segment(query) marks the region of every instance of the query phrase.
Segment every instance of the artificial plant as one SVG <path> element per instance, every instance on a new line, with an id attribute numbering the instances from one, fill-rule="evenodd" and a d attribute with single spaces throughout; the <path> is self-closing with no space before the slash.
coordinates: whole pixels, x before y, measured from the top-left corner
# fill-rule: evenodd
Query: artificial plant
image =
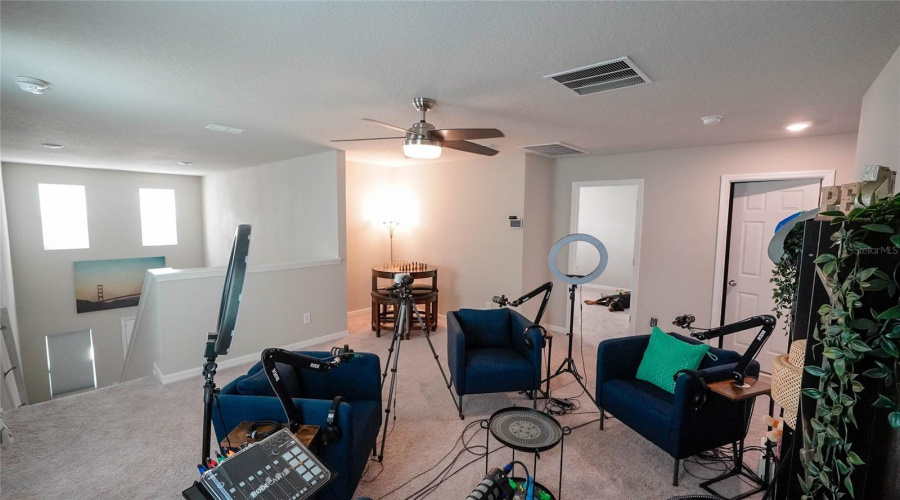
<path id="1" fill-rule="evenodd" d="M 847 213 L 827 212 L 820 215 L 832 216 L 837 229 L 831 237 L 834 253 L 821 254 L 815 261 L 820 268 L 830 295 L 830 302 L 819 309 L 822 325 L 812 336 L 822 349 L 823 359 L 821 366 L 805 366 L 806 372 L 818 378 L 818 388 L 803 388 L 802 395 L 815 400 L 815 414 L 810 417 L 810 428 L 804 433 L 801 457 L 805 470 L 800 479 L 805 499 L 838 499 L 855 496 L 852 475 L 855 469 L 866 466 L 848 441 L 849 428 L 857 426 L 854 409 L 867 385 L 873 383 L 878 393 L 874 406 L 885 410 L 891 427 L 900 429 L 900 388 L 898 375 L 900 352 L 900 303 L 898 299 L 900 259 L 891 259 L 890 268 L 864 267 L 862 255 L 877 253 L 900 255 L 900 196 L 896 195 L 867 206 L 860 206 Z M 865 295 L 867 303 L 888 304 L 882 311 L 864 308 L 861 301 Z"/>
<path id="2" fill-rule="evenodd" d="M 773 298 L 775 302 L 773 310 L 777 319 L 785 318 L 782 323 L 786 334 L 790 333 L 793 329 L 794 313 L 796 306 L 795 300 L 797 288 L 798 258 L 802 246 L 803 232 L 803 225 L 796 223 L 786 236 L 783 245 L 784 252 L 781 258 L 775 265 L 770 282 L 774 284 L 773 291 Z"/>

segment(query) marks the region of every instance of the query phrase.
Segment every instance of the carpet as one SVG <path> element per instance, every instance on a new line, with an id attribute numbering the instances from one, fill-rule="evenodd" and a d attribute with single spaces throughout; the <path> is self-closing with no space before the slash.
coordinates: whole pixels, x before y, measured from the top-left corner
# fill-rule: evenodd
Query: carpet
<path id="1" fill-rule="evenodd" d="M 202 379 L 198 377 L 163 386 L 151 377 L 4 412 L 3 417 L 18 441 L 11 448 L 0 451 L 0 499 L 175 499 L 197 476 L 195 464 L 199 461 L 202 411 Z M 371 462 L 356 495 L 394 500 L 407 498 L 437 475 L 454 458 L 453 446 L 466 426 L 491 415 L 495 410 L 512 405 L 531 406 L 531 402 L 518 393 L 466 396 L 464 421 L 460 421 L 422 332 L 414 332 L 401 350 L 396 421 L 391 423 L 383 464 Z M 697 476 L 712 478 L 716 473 L 690 461 L 682 467 L 680 487 L 671 487 L 672 458 L 616 420 L 607 420 L 605 431 L 599 431 L 598 414 L 588 398 L 582 394 L 578 413 L 559 417 L 562 424 L 571 427 L 592 422 L 573 431 L 565 443 L 562 498 L 597 499 L 666 499 L 672 496 L 701 492 Z M 581 322 L 576 322 L 575 356 L 580 367 L 582 353 L 588 376 L 588 387 L 592 389 L 597 344 L 603 339 L 627 334 L 628 312 L 612 313 L 603 308 L 584 306 L 583 336 L 578 333 Z M 454 474 L 429 495 L 429 499 L 464 499 L 485 474 L 483 458 Z M 388 334 L 378 338 L 369 330 L 368 315 L 350 317 L 350 335 L 335 344 L 349 343 L 355 350 L 375 353 L 385 359 L 391 338 Z M 557 482 L 559 447 L 541 455 L 536 478 L 555 491 Z M 569 375 L 553 379 L 553 396 L 577 396 L 582 391 Z M 757 445 L 764 431 L 762 400 L 755 413 L 748 443 Z M 430 335 L 442 363 L 446 364 L 446 332 L 443 326 Z M 565 354 L 565 335 L 556 332 L 551 366 L 556 369 Z M 246 371 L 250 365 L 221 370 L 216 379 L 220 387 Z M 729 496 L 748 487 L 733 478 L 721 484 L 721 492 Z M 490 466 L 501 466 L 511 459 L 507 449 L 491 454 Z M 484 444 L 485 432 L 476 425 L 468 433 L 472 446 Z M 477 457 L 464 451 L 450 473 Z M 750 452 L 745 461 L 755 467 L 759 455 Z M 450 452 L 450 456 L 429 472 L 416 477 Z M 493 441 L 492 451 L 500 447 Z"/>

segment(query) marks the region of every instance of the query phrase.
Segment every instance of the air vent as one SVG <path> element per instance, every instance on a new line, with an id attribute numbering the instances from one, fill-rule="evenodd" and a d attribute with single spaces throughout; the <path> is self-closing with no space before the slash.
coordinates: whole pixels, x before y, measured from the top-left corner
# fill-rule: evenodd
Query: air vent
<path id="1" fill-rule="evenodd" d="M 619 89 L 653 82 L 629 57 L 622 57 L 617 59 L 546 76 L 545 78 L 552 78 L 580 95 L 586 95 Z"/>
<path id="2" fill-rule="evenodd" d="M 539 144 L 537 145 L 521 146 L 521 148 L 544 156 L 555 157 L 582 154 L 586 152 L 564 143 L 558 142 L 557 143 Z"/>

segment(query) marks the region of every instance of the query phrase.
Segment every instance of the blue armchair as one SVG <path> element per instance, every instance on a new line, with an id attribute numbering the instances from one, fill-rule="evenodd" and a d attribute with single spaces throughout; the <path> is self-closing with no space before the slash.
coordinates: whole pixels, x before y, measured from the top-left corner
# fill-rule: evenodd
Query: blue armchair
<path id="1" fill-rule="evenodd" d="M 380 360 L 376 354 L 360 353 L 352 362 L 342 365 L 328 373 L 308 371 L 296 371 L 288 365 L 277 364 L 278 372 L 291 393 L 295 405 L 301 413 L 303 424 L 324 426 L 333 398 L 339 395 L 345 399 L 338 407 L 336 422 L 342 432 L 340 439 L 331 445 L 319 445 L 317 456 L 336 472 L 335 479 L 320 494 L 320 498 L 350 500 L 364 471 L 369 455 L 374 448 L 381 425 L 382 406 L 380 380 Z M 242 421 L 274 420 L 286 422 L 287 418 L 279 400 L 275 395 L 263 371 L 261 363 L 257 363 L 247 373 L 225 386 L 219 396 L 219 408 L 214 408 L 213 422 L 220 441 Z M 313 357 L 327 357 L 329 352 L 302 352 Z"/>
<path id="2" fill-rule="evenodd" d="M 749 421 L 751 401 L 735 402 L 709 394 L 704 405 L 698 409 L 694 409 L 693 396 L 703 388 L 698 380 L 685 374 L 680 375 L 676 382 L 674 395 L 648 382 L 634 378 L 649 342 L 649 335 L 631 337 L 605 340 L 598 346 L 596 394 L 596 401 L 601 410 L 601 431 L 606 412 L 610 413 L 630 428 L 668 453 L 675 459 L 673 485 L 677 487 L 680 460 L 721 446 L 742 441 L 746 433 L 745 423 Z M 706 383 L 729 379 L 741 355 L 733 351 L 711 348 L 709 352 L 718 359 L 705 356 L 698 371 Z M 758 377 L 760 364 L 753 361 L 748 368 L 747 376 Z M 700 343 L 693 339 L 670 333 L 674 337 L 693 344 Z"/>
<path id="3" fill-rule="evenodd" d="M 448 343 L 448 362 L 452 383 L 459 398 L 459 417 L 463 419 L 463 396 L 467 394 L 478 394 L 517 391 L 535 391 L 540 385 L 543 338 L 539 328 L 528 328 L 534 325 L 518 312 L 506 308 L 486 310 L 462 309 L 447 313 Z M 531 341 L 531 347 L 525 344 L 526 335 Z"/>

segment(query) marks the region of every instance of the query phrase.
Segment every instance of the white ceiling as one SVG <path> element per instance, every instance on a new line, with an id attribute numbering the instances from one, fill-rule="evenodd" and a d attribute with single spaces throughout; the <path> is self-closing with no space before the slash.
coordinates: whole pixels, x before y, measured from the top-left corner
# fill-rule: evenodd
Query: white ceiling
<path id="1" fill-rule="evenodd" d="M 862 95 L 900 44 L 900 2 L 540 3 L 438 3 L 2 2 L 0 101 L 0 159 L 8 161 L 163 172 L 204 173 L 260 164 L 327 150 L 330 139 L 395 135 L 390 131 L 359 120 L 368 117 L 406 126 L 419 119 L 409 100 L 419 95 L 439 100 L 429 120 L 439 128 L 496 127 L 507 137 L 483 142 L 500 145 L 502 155 L 518 152 L 521 145 L 563 141 L 596 155 L 783 138 L 785 124 L 805 119 L 816 123 L 805 135 L 856 132 Z M 581 97 L 543 75 L 628 55 L 653 79 L 654 84 Z M 399 140 L 340 144 L 350 160 L 390 165 L 404 165 Z M 47 79 L 53 86 L 43 97 L 18 91 L 13 80 L 19 75 Z M 202 128 L 210 122 L 249 129 L 241 136 L 210 132 Z M 698 118 L 712 113 L 726 116 L 716 127 L 703 127 Z M 447 150 L 441 160 L 459 160 L 470 155 Z M 41 148 L 42 141 L 66 145 L 61 151 Z M 192 167 L 178 167 L 178 160 L 193 161 Z"/>

